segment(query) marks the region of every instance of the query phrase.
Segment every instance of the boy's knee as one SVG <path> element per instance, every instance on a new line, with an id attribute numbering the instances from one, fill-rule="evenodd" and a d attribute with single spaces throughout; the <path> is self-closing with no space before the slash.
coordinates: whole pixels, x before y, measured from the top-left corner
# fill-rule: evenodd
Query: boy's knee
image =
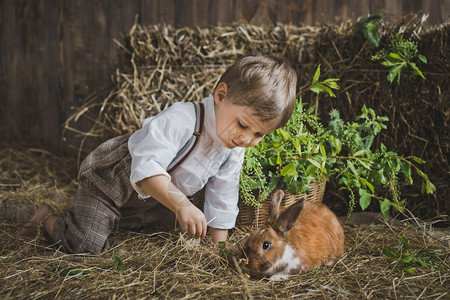
<path id="1" fill-rule="evenodd" d="M 102 243 L 99 241 L 87 241 L 78 247 L 77 252 L 78 253 L 89 253 L 98 255 L 110 249 L 110 244 L 108 239 L 107 239 Z"/>

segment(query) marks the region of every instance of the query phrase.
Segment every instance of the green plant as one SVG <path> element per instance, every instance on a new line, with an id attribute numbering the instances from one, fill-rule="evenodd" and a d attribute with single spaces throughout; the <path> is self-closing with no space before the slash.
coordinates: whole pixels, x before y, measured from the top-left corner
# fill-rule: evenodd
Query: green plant
<path id="1" fill-rule="evenodd" d="M 76 268 L 68 268 L 61 270 L 59 273 L 60 276 L 64 277 L 83 276 L 90 275 L 94 274 L 94 271 L 88 269 Z"/>
<path id="2" fill-rule="evenodd" d="M 419 76 L 424 79 L 426 78 L 416 64 L 417 59 L 418 60 L 424 63 L 428 63 L 426 57 L 418 53 L 417 43 L 409 40 L 404 40 L 402 34 L 397 34 L 396 38 L 392 40 L 388 48 L 379 50 L 376 54 L 372 56 L 372 60 L 376 61 L 380 61 L 383 66 L 390 68 L 387 78 L 391 84 L 397 77 L 397 84 L 400 84 L 401 72 L 408 68 L 411 68 L 413 76 Z"/>
<path id="3" fill-rule="evenodd" d="M 360 115 L 353 122 L 344 122 L 336 109 L 330 110 L 330 120 L 327 126 L 323 126 L 314 110 L 314 106 L 306 108 L 300 96 L 296 104 L 293 114 L 286 126 L 269 134 L 255 147 L 246 149 L 241 178 L 240 195 L 244 203 L 251 206 L 259 206 L 274 189 L 288 190 L 292 195 L 308 192 L 308 185 L 314 180 L 323 180 L 332 177 L 337 178 L 341 189 L 347 190 L 350 195 L 349 213 L 354 209 L 357 195 L 360 207 L 365 210 L 373 199 L 378 200 L 381 211 L 386 218 L 391 207 L 403 212 L 405 199 L 401 199 L 399 181 L 402 176 L 408 185 L 413 183 L 412 174 L 413 169 L 422 179 L 424 188 L 423 192 L 432 193 L 435 188 L 426 175 L 415 165 L 423 162 L 419 157 L 404 157 L 388 150 L 383 144 L 376 149 L 372 149 L 374 139 L 386 126 L 387 118 L 376 115 L 373 109 L 362 107 Z M 339 89 L 336 83 L 337 79 L 319 81 L 320 71 L 319 65 L 313 79 L 313 83 L 307 90 L 317 93 L 326 92 L 332 97 L 331 89 Z"/>
<path id="4" fill-rule="evenodd" d="M 403 236 L 399 236 L 400 248 L 399 252 L 395 250 L 391 247 L 385 247 L 383 250 L 383 254 L 393 261 L 395 264 L 394 270 L 398 272 L 406 272 L 409 274 L 415 274 L 418 268 L 425 267 L 429 265 L 433 265 L 437 263 L 437 255 L 443 251 L 442 249 L 434 249 L 426 248 L 420 249 L 415 251 L 410 248 L 408 240 Z"/>
<path id="5" fill-rule="evenodd" d="M 375 47 L 379 46 L 380 39 L 378 22 L 384 18 L 384 14 L 379 14 L 371 15 L 367 17 L 363 17 L 358 19 L 356 23 L 354 24 L 353 29 L 354 34 L 359 37 L 370 41 Z"/>
<path id="6" fill-rule="evenodd" d="M 112 260 L 113 258 L 115 268 L 120 271 L 125 269 L 125 265 L 121 259 L 115 254 L 113 254 L 112 256 Z"/>

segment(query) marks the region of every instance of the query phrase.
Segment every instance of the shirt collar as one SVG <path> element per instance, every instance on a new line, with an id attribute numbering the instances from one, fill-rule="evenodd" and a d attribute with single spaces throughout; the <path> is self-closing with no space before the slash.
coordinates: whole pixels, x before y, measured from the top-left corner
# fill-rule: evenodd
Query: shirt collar
<path id="1" fill-rule="evenodd" d="M 214 142 L 217 143 L 221 144 L 221 142 L 216 132 L 216 124 L 214 102 L 214 96 L 210 96 L 202 100 L 202 104 L 203 103 L 205 107 L 205 111 L 204 128 L 205 129 L 207 134 L 211 137 Z"/>

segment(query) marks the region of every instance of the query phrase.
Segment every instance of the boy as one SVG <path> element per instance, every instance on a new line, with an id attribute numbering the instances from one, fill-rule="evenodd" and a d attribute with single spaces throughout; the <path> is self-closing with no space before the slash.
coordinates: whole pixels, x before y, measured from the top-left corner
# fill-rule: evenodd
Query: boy
<path id="1" fill-rule="evenodd" d="M 174 169 L 168 170 L 178 151 L 188 142 L 195 130 L 196 114 L 192 103 L 177 103 L 154 117 L 146 119 L 141 129 L 132 134 L 128 134 L 106 141 L 85 158 L 81 166 L 78 178 L 80 183 L 73 206 L 63 217 L 56 217 L 48 205 L 41 206 L 29 222 L 30 226 L 42 226 L 52 242 L 59 243 L 68 253 L 84 252 L 101 253 L 110 247 L 108 237 L 116 226 L 129 229 L 148 224 L 164 216 L 160 206 L 164 206 L 174 213 L 182 231 L 193 237 L 204 238 L 208 228 L 213 242 L 225 241 L 229 231 L 234 225 L 238 213 L 239 175 L 243 160 L 245 148 L 255 146 L 265 135 L 286 124 L 292 113 L 295 102 L 297 77 L 295 71 L 283 60 L 272 56 L 257 55 L 243 57 L 225 71 L 215 88 L 213 96 L 203 99 L 204 118 L 199 139 L 189 156 Z M 186 198 L 199 190 L 205 186 L 205 201 L 203 213 Z"/>

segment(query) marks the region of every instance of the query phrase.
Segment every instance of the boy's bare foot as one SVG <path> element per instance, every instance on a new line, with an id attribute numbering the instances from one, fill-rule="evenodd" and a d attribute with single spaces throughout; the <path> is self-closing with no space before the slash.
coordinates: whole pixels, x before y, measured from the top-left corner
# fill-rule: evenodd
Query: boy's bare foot
<path id="1" fill-rule="evenodd" d="M 37 209 L 31 219 L 25 224 L 23 229 L 22 232 L 23 235 L 31 236 L 35 236 L 40 235 L 41 231 L 42 230 L 40 230 L 45 220 L 52 216 L 53 212 L 53 209 L 48 205 L 47 204 L 43 204 L 42 206 Z"/>
<path id="2" fill-rule="evenodd" d="M 26 227 L 37 227 L 41 226 L 45 219 L 49 217 L 49 216 L 53 214 L 53 210 L 49 205 L 45 204 L 42 205 L 42 206 L 37 209 L 33 216 L 28 223 L 25 224 Z"/>

